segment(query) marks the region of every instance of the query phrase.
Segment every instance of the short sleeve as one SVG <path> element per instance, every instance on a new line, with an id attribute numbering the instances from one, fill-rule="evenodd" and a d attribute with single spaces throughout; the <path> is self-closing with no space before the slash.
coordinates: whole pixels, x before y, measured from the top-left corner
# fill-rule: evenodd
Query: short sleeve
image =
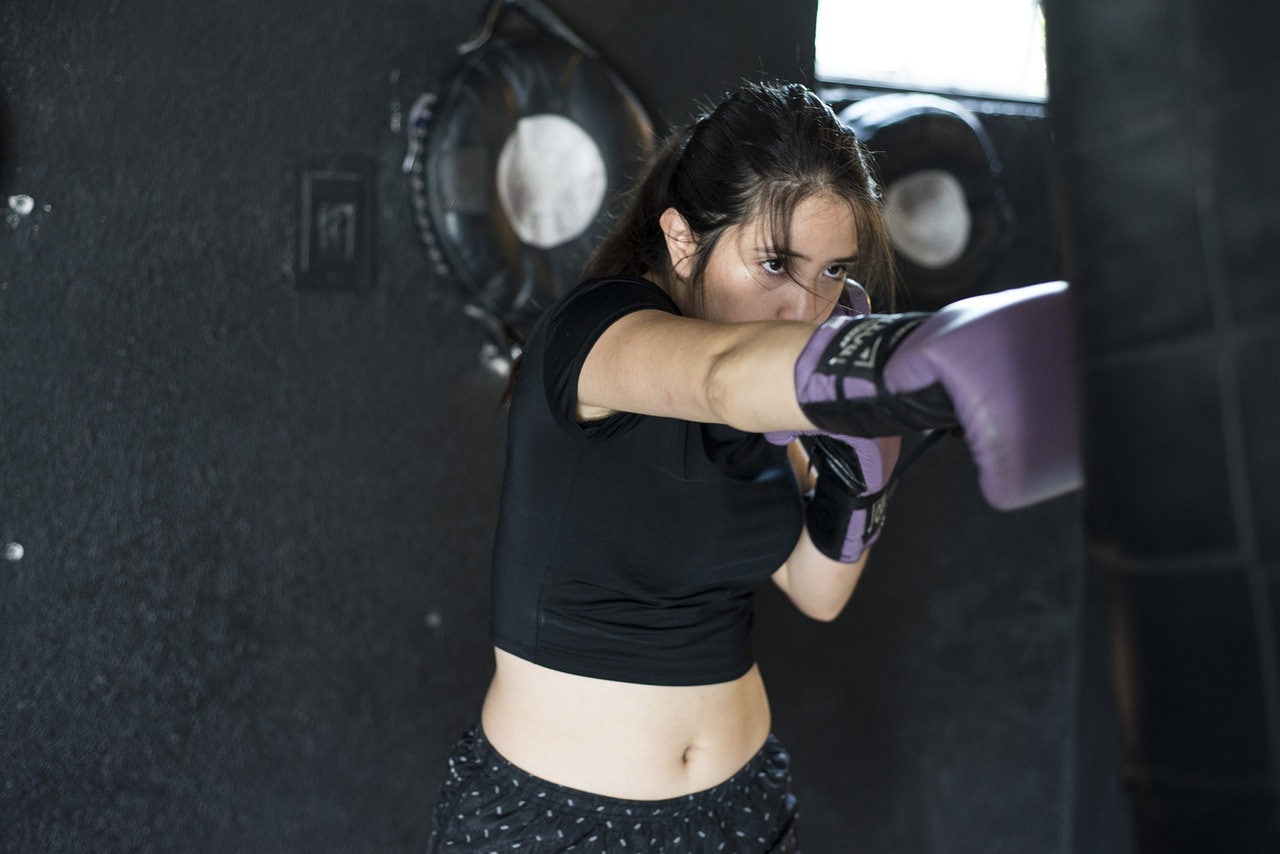
<path id="1" fill-rule="evenodd" d="M 657 310 L 679 315 L 678 308 L 668 295 L 654 283 L 635 277 L 613 277 L 591 280 L 575 288 L 548 310 L 543 331 L 544 337 L 543 380 L 548 402 L 555 420 L 566 430 L 592 438 L 602 439 L 617 432 L 638 416 L 622 413 L 585 425 L 577 423 L 576 416 L 578 379 L 587 356 L 600 336 L 616 320 L 634 311 Z"/>

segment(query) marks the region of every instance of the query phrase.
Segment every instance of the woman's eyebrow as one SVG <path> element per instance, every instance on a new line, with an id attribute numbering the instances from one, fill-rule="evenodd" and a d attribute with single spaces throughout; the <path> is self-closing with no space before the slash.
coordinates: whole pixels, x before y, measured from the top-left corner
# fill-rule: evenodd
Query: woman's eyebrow
<path id="1" fill-rule="evenodd" d="M 811 261 L 812 259 L 808 256 L 793 250 L 776 248 L 769 246 L 759 246 L 756 251 L 763 255 L 768 255 L 772 257 L 787 258 L 794 258 L 803 261 Z M 851 263 L 857 260 L 856 253 L 853 255 L 831 259 L 832 263 Z"/>

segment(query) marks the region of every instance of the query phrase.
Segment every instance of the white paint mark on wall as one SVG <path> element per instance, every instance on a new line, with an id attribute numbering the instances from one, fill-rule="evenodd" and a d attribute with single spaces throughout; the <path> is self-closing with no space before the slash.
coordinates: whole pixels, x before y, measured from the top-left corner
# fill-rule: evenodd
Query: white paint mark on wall
<path id="1" fill-rule="evenodd" d="M 33 212 L 35 205 L 34 199 L 28 195 L 22 194 L 17 195 L 12 195 L 8 197 L 8 205 L 11 210 L 22 216 L 27 216 Z"/>

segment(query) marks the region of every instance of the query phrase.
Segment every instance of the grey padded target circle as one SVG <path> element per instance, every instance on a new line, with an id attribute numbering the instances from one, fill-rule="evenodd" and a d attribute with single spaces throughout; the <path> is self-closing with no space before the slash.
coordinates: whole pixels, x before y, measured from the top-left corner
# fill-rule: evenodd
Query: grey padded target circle
<path id="1" fill-rule="evenodd" d="M 503 146 L 497 162 L 497 189 L 501 205 L 513 229 L 523 243 L 542 249 L 559 246 L 582 235 L 594 221 L 605 199 L 607 184 L 605 163 L 596 143 L 578 124 L 560 115 L 541 114 L 521 118 Z"/>
<path id="2" fill-rule="evenodd" d="M 895 249 L 911 262 L 928 269 L 940 270 L 962 259 L 970 240 L 972 221 L 963 186 L 952 173 L 938 169 L 924 169 L 903 176 L 889 185 L 885 193 L 885 220 L 890 239 Z"/>

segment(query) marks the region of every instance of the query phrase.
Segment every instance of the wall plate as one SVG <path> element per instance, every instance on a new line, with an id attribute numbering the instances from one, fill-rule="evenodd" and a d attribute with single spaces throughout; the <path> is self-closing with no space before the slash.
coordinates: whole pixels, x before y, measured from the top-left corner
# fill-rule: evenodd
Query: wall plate
<path id="1" fill-rule="evenodd" d="M 375 219 L 374 164 L 371 158 L 358 155 L 336 155 L 329 157 L 311 157 L 300 159 L 298 166 L 296 286 L 301 290 L 357 291 L 372 290 L 375 282 Z"/>

